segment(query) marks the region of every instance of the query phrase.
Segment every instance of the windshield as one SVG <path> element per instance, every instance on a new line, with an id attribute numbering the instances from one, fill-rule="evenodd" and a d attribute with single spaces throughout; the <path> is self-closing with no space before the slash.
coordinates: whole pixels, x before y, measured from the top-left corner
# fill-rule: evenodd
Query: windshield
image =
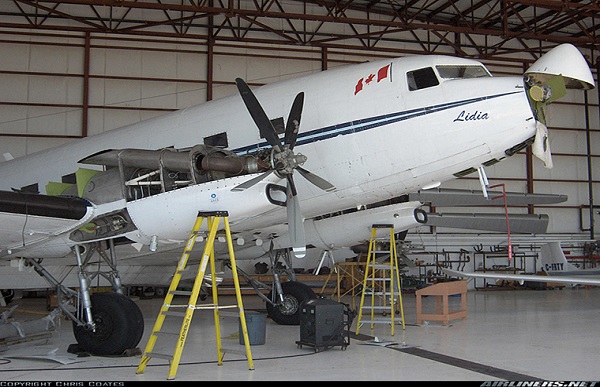
<path id="1" fill-rule="evenodd" d="M 458 65 L 441 65 L 436 67 L 437 71 L 440 76 L 445 79 L 467 78 L 490 77 L 491 75 L 485 67 L 476 65 L 472 66 Z"/>

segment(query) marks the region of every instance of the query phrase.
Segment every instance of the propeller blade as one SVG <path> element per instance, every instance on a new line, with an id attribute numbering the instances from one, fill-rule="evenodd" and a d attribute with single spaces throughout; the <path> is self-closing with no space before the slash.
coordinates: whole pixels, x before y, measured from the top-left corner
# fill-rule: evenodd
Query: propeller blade
<path id="1" fill-rule="evenodd" d="M 296 97 L 294 101 L 287 121 L 285 134 L 284 143 L 288 145 L 289 149 L 293 149 L 294 148 L 299 131 L 300 122 L 303 106 L 304 97 L 304 93 L 300 92 Z"/>
<path id="2" fill-rule="evenodd" d="M 293 197 L 297 195 L 297 192 L 294 181 L 293 180 L 293 176 L 290 174 L 286 176 L 288 183 L 288 189 Z"/>
<path id="3" fill-rule="evenodd" d="M 296 258 L 303 258 L 306 254 L 306 243 L 305 234 L 299 202 L 296 195 L 292 195 L 290 186 L 288 183 L 287 196 L 287 205 L 286 203 L 288 226 L 292 249 Z"/>
<path id="4" fill-rule="evenodd" d="M 315 174 L 299 166 L 295 168 L 300 174 L 310 182 L 321 189 L 327 191 L 325 192 L 330 192 L 336 189 L 331 183 Z"/>
<path id="5" fill-rule="evenodd" d="M 266 139 L 269 144 L 279 152 L 282 151 L 281 143 L 271 122 L 257 99 L 243 79 L 239 78 L 235 78 L 236 84 L 242 98 L 259 131 L 261 136 Z"/>
<path id="6" fill-rule="evenodd" d="M 247 181 L 232 188 L 231 191 L 242 191 L 253 186 L 254 185 L 265 178 L 269 175 L 275 171 L 271 169 Z"/>

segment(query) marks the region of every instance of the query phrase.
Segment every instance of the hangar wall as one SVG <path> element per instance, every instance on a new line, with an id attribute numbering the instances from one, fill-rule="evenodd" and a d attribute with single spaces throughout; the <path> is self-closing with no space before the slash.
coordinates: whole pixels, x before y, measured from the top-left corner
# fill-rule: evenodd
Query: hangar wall
<path id="1" fill-rule="evenodd" d="M 329 50 L 310 47 L 298 47 L 234 43 L 209 44 L 205 41 L 183 39 L 104 35 L 77 33 L 4 30 L 0 31 L 0 120 L 0 154 L 7 158 L 21 156 L 165 113 L 236 93 L 234 78 L 241 77 L 256 85 L 339 66 L 394 55 L 378 51 Z M 510 208 L 509 213 L 544 213 L 550 216 L 547 238 L 571 240 L 575 246 L 582 240 L 595 239 L 598 232 L 590 236 L 590 191 L 595 203 L 600 203 L 600 131 L 597 89 L 588 92 L 572 91 L 565 100 L 550 106 L 550 130 L 551 146 L 554 156 L 554 169 L 548 170 L 528 152 L 521 152 L 498 164 L 485 168 L 491 184 L 505 183 L 507 191 L 565 194 L 570 198 L 559 205 L 524 208 Z M 489 237 L 492 244 L 506 239 L 506 235 L 493 235 L 442 228 L 421 227 L 410 232 L 407 239 L 436 251 L 476 245 Z M 520 74 L 534 59 L 516 53 L 514 57 L 484 61 L 495 76 Z M 476 173 L 443 185 L 447 188 L 480 189 Z M 400 55 L 419 51 L 422 42 L 415 42 L 396 47 Z M 314 266 L 321 252 L 311 252 L 306 267 Z M 351 251 L 339 251 L 334 253 L 339 260 L 353 256 Z M 469 208 L 470 212 L 503 210 L 486 208 Z M 417 31 L 411 38 L 418 38 L 424 31 Z M 600 217 L 594 210 L 594 218 L 597 225 Z M 588 165 L 592 165 L 590 180 Z M 432 37 L 422 35 L 423 41 Z"/>

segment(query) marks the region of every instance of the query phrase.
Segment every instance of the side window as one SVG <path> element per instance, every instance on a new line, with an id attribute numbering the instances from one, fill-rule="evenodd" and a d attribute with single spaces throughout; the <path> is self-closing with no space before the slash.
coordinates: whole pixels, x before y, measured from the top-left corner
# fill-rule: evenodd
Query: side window
<path id="1" fill-rule="evenodd" d="M 407 73 L 407 81 L 409 90 L 417 90 L 435 86 L 439 85 L 439 82 L 432 68 L 429 67 L 412 71 Z"/>

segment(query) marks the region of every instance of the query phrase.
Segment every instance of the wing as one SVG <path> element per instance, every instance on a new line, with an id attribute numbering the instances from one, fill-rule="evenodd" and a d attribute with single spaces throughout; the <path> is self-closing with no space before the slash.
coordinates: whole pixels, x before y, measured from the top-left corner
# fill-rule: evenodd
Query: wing
<path id="1" fill-rule="evenodd" d="M 410 200 L 418 200 L 436 207 L 493 206 L 504 206 L 505 202 L 504 197 L 508 206 L 526 206 L 532 204 L 544 205 L 561 203 L 568 199 L 567 195 L 544 194 L 515 192 L 487 191 L 487 197 L 479 190 L 444 189 L 440 188 L 415 192 L 408 195 Z M 505 214 L 491 213 L 432 213 L 428 214 L 427 225 L 441 227 L 502 232 L 508 232 Z M 511 232 L 520 233 L 532 233 L 537 234 L 546 232 L 549 221 L 548 216 L 543 214 L 508 214 L 508 219 Z"/>
<path id="2" fill-rule="evenodd" d="M 61 257 L 67 254 L 70 250 L 64 239 L 71 232 L 78 229 L 87 223 L 94 216 L 94 207 L 87 201 L 80 198 L 51 196 L 22 192 L 16 192 L 0 191 L 0 257 L 35 255 L 35 250 L 43 248 L 44 256 L 53 257 Z"/>
<path id="3" fill-rule="evenodd" d="M 600 277 L 582 276 L 558 276 L 536 275 L 526 275 L 528 274 L 519 275 L 484 273 L 474 273 L 460 272 L 448 269 L 442 268 L 442 272 L 452 277 L 467 278 L 482 278 L 521 281 L 544 282 L 551 282 L 575 284 L 588 285 L 600 285 Z"/>

